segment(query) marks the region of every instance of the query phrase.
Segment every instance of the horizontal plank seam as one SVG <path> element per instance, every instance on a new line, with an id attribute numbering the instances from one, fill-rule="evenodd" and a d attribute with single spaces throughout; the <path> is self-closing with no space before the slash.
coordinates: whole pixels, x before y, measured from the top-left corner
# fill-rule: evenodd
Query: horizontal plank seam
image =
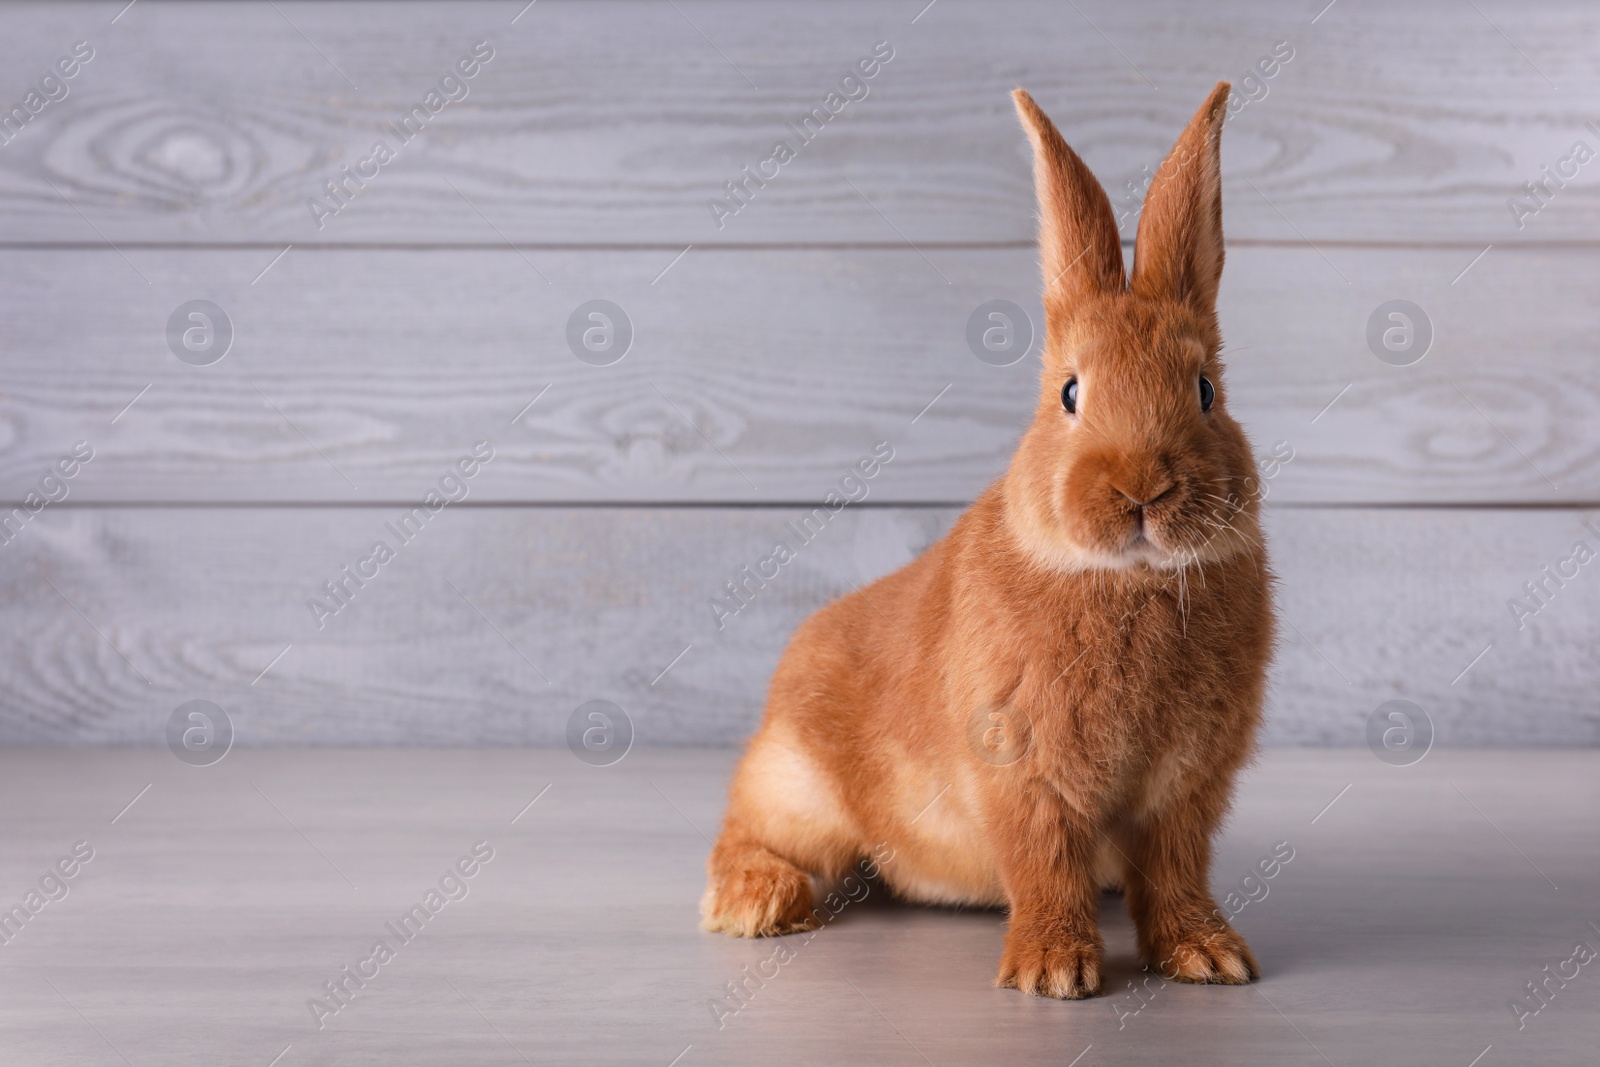
<path id="1" fill-rule="evenodd" d="M 512 251 L 629 252 L 681 252 L 684 242 L 459 242 L 336 242 L 295 241 L 296 252 L 367 251 L 474 251 L 507 253 Z M 906 242 L 772 242 L 694 242 L 696 252 L 779 251 L 910 251 Z M 1316 247 L 1357 249 L 1430 250 L 1481 250 L 1485 240 L 1362 240 L 1318 237 Z M 121 240 L 115 248 L 157 251 L 281 251 L 284 240 L 261 242 L 173 242 Z M 77 241 L 0 241 L 0 251 L 70 251 L 115 253 L 115 249 L 103 242 Z M 1590 250 L 1600 248 L 1600 240 L 1499 239 L 1493 242 L 1496 248 L 1522 250 Z M 1035 248 L 1034 241 L 950 241 L 918 240 L 916 248 L 940 250 L 1011 250 Z M 1239 238 L 1226 241 L 1227 248 L 1267 248 L 1304 249 L 1310 247 L 1304 239 Z M 1132 239 L 1120 242 L 1125 249 L 1133 249 Z"/>
<path id="2" fill-rule="evenodd" d="M 51 510 L 149 510 L 298 509 L 317 510 L 410 508 L 420 506 L 418 501 L 396 499 L 352 501 L 260 500 L 225 501 L 221 500 L 130 500 L 100 501 L 75 499 L 51 505 Z M 464 501 L 450 505 L 452 509 L 512 509 L 767 510 L 810 509 L 824 506 L 822 500 L 727 501 L 641 500 L 567 500 L 509 500 Z M 1535 511 L 1600 509 L 1600 501 L 1289 501 L 1265 504 L 1265 510 L 1374 510 L 1427 511 L 1442 510 Z M 968 508 L 971 500 L 870 500 L 849 505 L 850 510 L 948 510 Z M 3 506 L 20 507 L 20 502 Z"/>

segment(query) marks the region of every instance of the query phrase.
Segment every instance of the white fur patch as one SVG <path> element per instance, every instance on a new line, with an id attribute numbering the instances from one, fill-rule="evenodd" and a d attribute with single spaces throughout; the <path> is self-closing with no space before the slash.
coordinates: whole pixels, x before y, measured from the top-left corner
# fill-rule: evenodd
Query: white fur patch
<path id="1" fill-rule="evenodd" d="M 778 844 L 792 842 L 810 844 L 823 841 L 854 840 L 858 836 L 832 783 L 827 779 L 787 725 L 778 724 L 761 736 L 752 747 L 742 772 L 754 804 L 746 813 L 756 822 L 760 838 Z"/>
<path id="2" fill-rule="evenodd" d="M 912 899 L 927 903 L 986 906 L 1004 903 L 995 856 L 981 824 L 974 783 L 967 781 L 939 784 L 919 776 L 907 781 L 902 771 L 902 780 L 897 783 L 898 809 L 908 837 L 895 843 L 896 859 L 883 865 L 886 876 L 899 892 Z"/>
<path id="3" fill-rule="evenodd" d="M 1144 779 L 1142 793 L 1137 806 L 1137 812 L 1140 818 L 1144 818 L 1168 806 L 1175 797 L 1188 763 L 1179 752 L 1170 751 L 1165 753 Z"/>

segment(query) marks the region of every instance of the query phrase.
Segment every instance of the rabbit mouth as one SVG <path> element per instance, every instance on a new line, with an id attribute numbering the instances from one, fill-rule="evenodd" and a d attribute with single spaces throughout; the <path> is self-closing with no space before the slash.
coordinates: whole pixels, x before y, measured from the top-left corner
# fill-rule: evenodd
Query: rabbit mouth
<path id="1" fill-rule="evenodd" d="M 1182 555 L 1181 550 L 1177 551 L 1165 543 L 1165 539 L 1151 529 L 1148 520 L 1139 515 L 1134 518 L 1135 525 L 1122 547 L 1121 554 L 1132 563 L 1145 563 L 1151 565 L 1159 565 L 1176 556 Z"/>
<path id="2" fill-rule="evenodd" d="M 1179 548 L 1176 530 L 1182 526 L 1181 518 L 1188 495 L 1187 488 L 1177 481 L 1171 481 L 1166 486 L 1148 494 L 1147 499 L 1140 500 L 1121 489 L 1114 489 L 1112 507 L 1123 512 L 1123 520 L 1130 525 L 1122 548 L 1126 553 L 1169 555 Z"/>
<path id="3" fill-rule="evenodd" d="M 1142 504 L 1121 500 L 1115 508 L 1121 514 L 1110 522 L 1122 524 L 1122 537 L 1113 540 L 1113 552 L 1131 566 L 1142 564 L 1165 570 L 1180 568 L 1201 562 L 1213 556 L 1219 531 L 1195 514 L 1194 495 L 1186 485 L 1177 484 Z"/>
<path id="4" fill-rule="evenodd" d="M 1148 549 L 1158 549 L 1162 546 L 1157 545 L 1153 538 L 1149 520 L 1143 508 L 1135 508 L 1131 516 L 1131 520 L 1133 525 L 1125 547 L 1126 551 L 1133 552 Z"/>
<path id="5" fill-rule="evenodd" d="M 1252 516 L 1240 515 L 1237 508 L 1215 518 L 1210 513 L 1211 498 L 1216 495 L 1207 479 L 1175 471 L 1168 486 L 1158 481 L 1147 491 L 1144 486 L 1127 486 L 1140 492 L 1142 501 L 1103 482 L 1095 485 L 1071 478 L 1065 467 L 1055 475 L 1054 494 L 1043 499 L 1029 494 L 1007 495 L 1005 506 L 1008 524 L 1018 545 L 1031 560 L 1060 573 L 1148 569 L 1168 572 L 1221 561 L 1247 549 L 1259 536 Z"/>
<path id="6" fill-rule="evenodd" d="M 1191 497 L 1183 502 L 1174 501 L 1170 507 L 1155 511 L 1145 508 L 1142 514 L 1132 516 L 1123 551 L 1129 558 L 1163 570 L 1174 570 L 1227 559 L 1259 542 L 1259 534 L 1253 514 L 1236 505 L 1224 512 L 1210 507 L 1205 500 Z"/>

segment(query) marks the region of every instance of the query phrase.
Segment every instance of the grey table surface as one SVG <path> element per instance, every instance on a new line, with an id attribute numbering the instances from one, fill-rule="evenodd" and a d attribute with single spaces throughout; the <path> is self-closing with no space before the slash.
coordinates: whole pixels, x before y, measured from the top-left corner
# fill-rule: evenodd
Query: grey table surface
<path id="1" fill-rule="evenodd" d="M 1412 767 L 1389 767 L 1366 751 L 1271 750 L 1249 774 L 1219 848 L 1212 883 L 1224 896 L 1282 841 L 1295 855 L 1237 916 L 1265 971 L 1252 988 L 1142 984 L 1122 901 L 1104 899 L 1109 995 L 1089 1002 L 1054 1002 L 990 987 L 1003 937 L 1001 913 L 901 907 L 876 890 L 811 938 L 742 942 L 698 931 L 695 908 L 734 753 L 721 750 L 635 750 L 615 766 L 591 767 L 562 750 L 236 750 L 211 767 L 185 766 L 165 750 L 11 750 L 0 752 L 0 906 L 36 904 L 0 948 L 0 1064 L 679 1064 L 1214 1064 L 1594 1064 L 1600 1024 L 1600 963 L 1582 966 L 1521 1026 L 1509 1005 L 1531 981 L 1564 968 L 1576 945 L 1600 946 L 1600 752 L 1437 750 Z M 433 899 L 425 896 L 473 846 L 494 856 Z M 377 972 L 340 1005 L 324 989 L 346 965 Z M 408 942 L 388 929 L 415 903 L 438 908 Z M 46 876 L 81 841 L 94 855 L 59 883 Z M 726 993 L 747 967 L 771 975 L 739 1002 Z M 388 962 L 362 964 L 382 937 L 392 948 Z"/>

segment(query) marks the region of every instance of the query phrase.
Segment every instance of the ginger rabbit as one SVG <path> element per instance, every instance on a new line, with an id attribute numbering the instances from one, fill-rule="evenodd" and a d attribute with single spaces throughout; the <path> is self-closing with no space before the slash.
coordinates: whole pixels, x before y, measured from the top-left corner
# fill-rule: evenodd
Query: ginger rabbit
<path id="1" fill-rule="evenodd" d="M 816 925 L 812 882 L 838 878 L 870 854 L 893 892 L 910 901 L 1006 907 L 1009 918 L 996 984 L 1050 997 L 1083 998 L 1100 992 L 1103 946 L 1096 919 L 1101 886 L 1124 885 L 1143 961 L 1171 979 L 1241 984 L 1259 975 L 1253 953 L 1220 914 L 1208 886 L 1211 840 L 1229 804 L 1236 774 L 1253 754 L 1275 630 L 1252 449 L 1228 410 L 1215 305 L 1223 261 L 1219 140 L 1230 86 L 1217 84 L 1152 180 L 1139 224 L 1130 283 L 1107 194 L 1025 90 L 1013 97 L 1034 150 L 1046 326 L 1038 409 L 1007 470 L 925 554 L 899 571 L 821 609 L 798 629 L 772 679 L 764 721 L 738 767 L 701 907 L 704 928 L 741 936 L 778 935 Z"/>

